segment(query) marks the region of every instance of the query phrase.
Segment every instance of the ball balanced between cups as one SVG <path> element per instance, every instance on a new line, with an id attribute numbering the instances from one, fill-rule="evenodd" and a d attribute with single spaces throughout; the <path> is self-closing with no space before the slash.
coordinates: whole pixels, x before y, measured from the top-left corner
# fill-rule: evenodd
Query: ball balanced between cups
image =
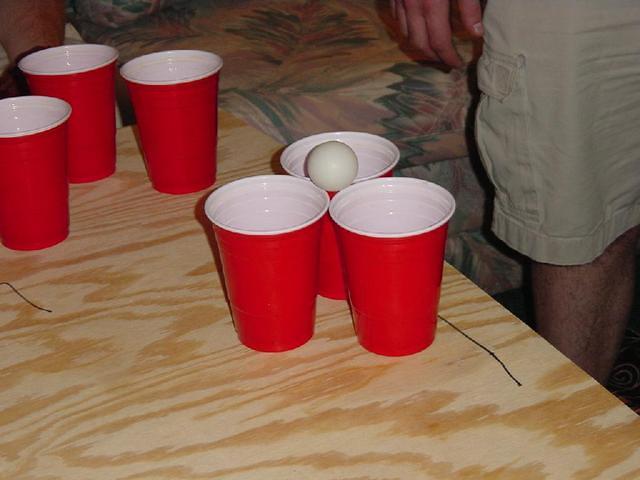
<path id="1" fill-rule="evenodd" d="M 308 167 L 311 153 L 320 145 L 339 142 L 354 152 L 357 162 L 357 173 L 352 182 L 339 182 L 334 185 L 329 184 L 322 186 L 332 198 L 339 189 L 351 183 L 359 183 L 371 179 L 390 175 L 400 156 L 398 148 L 390 141 L 380 136 L 364 132 L 350 132 L 330 132 L 313 135 L 303 138 L 289 145 L 282 153 L 280 163 L 285 171 L 293 176 L 310 180 Z M 348 295 L 344 275 L 344 266 L 338 246 L 334 222 L 327 213 L 323 221 L 320 258 L 319 295 L 332 299 L 345 300 Z M 348 178 L 349 168 L 344 166 L 349 164 L 348 153 L 342 153 L 341 158 L 346 161 L 338 162 L 330 157 L 323 163 L 321 155 L 311 162 L 313 171 L 313 163 L 327 167 L 325 173 L 331 174 L 336 167 L 341 170 L 338 177 Z"/>

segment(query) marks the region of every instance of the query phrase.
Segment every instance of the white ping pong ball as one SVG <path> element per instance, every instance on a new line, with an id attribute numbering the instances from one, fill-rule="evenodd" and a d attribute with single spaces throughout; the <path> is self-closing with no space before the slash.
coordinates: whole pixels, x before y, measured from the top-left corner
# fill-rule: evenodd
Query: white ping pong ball
<path id="1" fill-rule="evenodd" d="M 339 141 L 328 141 L 317 145 L 311 150 L 307 156 L 306 165 L 307 173 L 313 183 L 317 186 L 327 191 L 336 192 L 350 185 L 356 177 L 358 169 L 358 164 L 357 157 L 353 149 L 344 143 Z"/>

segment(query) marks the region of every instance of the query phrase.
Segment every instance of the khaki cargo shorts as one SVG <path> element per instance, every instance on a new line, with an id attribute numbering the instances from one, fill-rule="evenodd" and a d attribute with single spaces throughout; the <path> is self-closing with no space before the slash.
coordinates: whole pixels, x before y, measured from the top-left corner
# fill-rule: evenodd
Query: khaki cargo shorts
<path id="1" fill-rule="evenodd" d="M 575 265 L 592 262 L 617 237 L 640 223 L 640 0 L 489 0 L 485 14 L 485 48 L 478 64 L 478 82 L 483 95 L 477 110 L 476 137 L 484 166 L 495 187 L 493 229 L 497 236 L 516 250 L 538 262 L 560 265 Z"/>

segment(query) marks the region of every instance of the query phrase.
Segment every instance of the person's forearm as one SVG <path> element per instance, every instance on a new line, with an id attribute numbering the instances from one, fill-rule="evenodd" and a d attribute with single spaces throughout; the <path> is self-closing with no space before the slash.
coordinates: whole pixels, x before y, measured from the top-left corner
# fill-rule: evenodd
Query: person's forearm
<path id="1" fill-rule="evenodd" d="M 0 41 L 12 63 L 21 54 L 27 52 L 35 47 L 57 46 L 62 44 L 64 39 L 64 0 L 0 0 Z"/>

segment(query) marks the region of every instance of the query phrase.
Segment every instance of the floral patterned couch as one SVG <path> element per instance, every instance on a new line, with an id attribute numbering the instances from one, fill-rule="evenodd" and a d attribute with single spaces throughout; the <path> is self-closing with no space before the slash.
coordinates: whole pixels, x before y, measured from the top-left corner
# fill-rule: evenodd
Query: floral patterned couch
<path id="1" fill-rule="evenodd" d="M 71 19 L 85 41 L 110 44 L 120 51 L 122 63 L 141 54 L 168 49 L 205 49 L 221 55 L 225 62 L 221 77 L 221 107 L 250 123 L 285 144 L 307 135 L 323 131 L 348 130 L 366 131 L 384 136 L 397 144 L 403 154 L 394 175 L 424 178 L 447 187 L 456 197 L 458 208 L 450 226 L 446 259 L 487 291 L 493 293 L 520 286 L 522 274 L 521 264 L 487 231 L 491 192 L 470 143 L 470 121 L 475 96 L 473 70 L 446 72 L 434 65 L 421 62 L 416 54 L 402 44 L 389 14 L 386 0 L 275 0 L 266 2 L 253 0 L 76 0 Z M 461 55 L 471 62 L 478 48 L 459 36 L 457 41 Z M 124 101 L 123 114 L 127 118 L 127 107 Z"/>

